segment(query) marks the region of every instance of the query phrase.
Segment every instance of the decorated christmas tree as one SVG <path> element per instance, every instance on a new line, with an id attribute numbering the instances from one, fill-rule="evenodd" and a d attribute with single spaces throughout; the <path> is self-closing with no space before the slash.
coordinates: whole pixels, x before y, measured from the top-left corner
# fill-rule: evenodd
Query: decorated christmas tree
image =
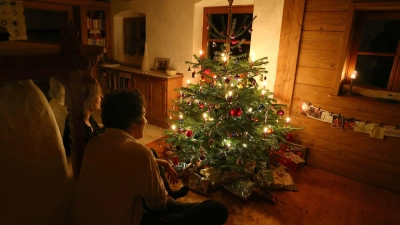
<path id="1" fill-rule="evenodd" d="M 266 89 L 267 72 L 264 67 L 268 62 L 267 56 L 256 60 L 247 54 L 232 55 L 232 50 L 236 48 L 240 49 L 244 39 L 239 39 L 243 33 L 252 31 L 252 22 L 255 18 L 246 19 L 238 26 L 230 10 L 229 16 L 231 21 L 229 32 L 218 30 L 214 25 L 210 16 L 208 24 L 209 35 L 216 38 L 226 40 L 220 50 L 214 52 L 214 57 L 203 57 L 202 53 L 198 56 L 194 54 L 195 62 L 186 61 L 193 78 L 200 76 L 200 82 L 192 85 L 188 79 L 187 86 L 179 89 L 179 99 L 174 101 L 174 110 L 169 111 L 170 118 L 167 120 L 171 128 L 165 131 L 168 136 L 166 142 L 178 157 L 179 161 L 196 167 L 207 166 L 222 170 L 253 173 L 260 167 L 268 167 L 271 148 L 277 147 L 282 142 L 291 142 L 293 137 L 290 132 L 294 129 L 299 129 L 291 126 L 289 118 L 285 116 L 284 105 L 278 103 L 273 98 L 273 93 Z M 228 0 L 230 9 L 233 1 Z"/>

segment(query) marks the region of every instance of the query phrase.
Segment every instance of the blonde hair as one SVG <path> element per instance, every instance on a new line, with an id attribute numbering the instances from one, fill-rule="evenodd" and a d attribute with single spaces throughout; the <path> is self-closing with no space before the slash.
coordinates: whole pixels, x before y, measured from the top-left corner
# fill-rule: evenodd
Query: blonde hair
<path id="1" fill-rule="evenodd" d="M 84 99 L 84 104 L 83 106 L 84 110 L 87 110 L 91 112 L 97 110 L 94 105 L 94 103 L 97 97 L 102 94 L 102 90 L 100 84 L 97 82 L 88 85 L 85 89 L 83 93 Z"/>

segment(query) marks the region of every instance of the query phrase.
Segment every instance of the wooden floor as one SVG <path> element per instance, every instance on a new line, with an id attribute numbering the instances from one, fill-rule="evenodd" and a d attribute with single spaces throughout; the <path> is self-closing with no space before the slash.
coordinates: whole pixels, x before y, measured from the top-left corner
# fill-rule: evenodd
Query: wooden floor
<path id="1" fill-rule="evenodd" d="M 400 225 L 400 195 L 336 175 L 308 166 L 305 166 L 292 174 L 298 188 L 298 192 L 284 191 L 285 190 L 272 192 L 276 198 L 275 204 L 270 203 L 260 199 L 251 198 L 245 201 L 224 190 L 218 190 L 213 194 L 212 199 L 220 200 L 228 206 L 230 214 L 226 225 L 313 225 Z M 178 199 L 178 201 L 194 202 L 208 199 L 209 198 L 189 190 L 189 194 L 185 197 Z M 147 145 L 157 150 L 161 155 L 163 152 L 162 143 L 155 142 Z M 182 181 L 176 185 L 172 186 L 173 189 L 179 189 L 182 185 Z"/>

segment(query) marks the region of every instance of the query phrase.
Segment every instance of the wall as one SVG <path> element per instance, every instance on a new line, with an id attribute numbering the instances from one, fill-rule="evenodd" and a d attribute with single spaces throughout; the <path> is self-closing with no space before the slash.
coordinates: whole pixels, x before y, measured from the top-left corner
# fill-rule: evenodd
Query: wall
<path id="1" fill-rule="evenodd" d="M 285 0 L 281 41 L 279 53 L 278 67 L 275 97 L 282 102 L 290 104 L 291 123 L 306 129 L 295 133 L 295 141 L 307 146 L 309 153 L 307 159 L 308 165 L 365 183 L 396 192 L 400 192 L 400 158 L 398 151 L 400 144 L 400 138 L 386 137 L 382 140 L 371 138 L 366 134 L 347 129 L 339 129 L 331 128 L 330 124 L 306 117 L 300 114 L 300 107 L 303 102 L 311 103 L 315 106 L 325 110 L 360 120 L 389 125 L 400 125 L 400 104 L 379 101 L 375 99 L 359 96 L 337 95 L 336 82 L 341 77 L 350 28 L 347 22 L 352 16 L 350 9 L 352 0 Z"/>
<path id="2" fill-rule="evenodd" d="M 201 47 L 202 24 L 203 18 L 203 8 L 209 6 L 228 6 L 228 0 L 187 0 L 183 1 L 175 0 L 138 0 L 131 2 L 112 0 L 111 9 L 111 13 L 113 16 L 114 55 L 116 60 L 124 59 L 122 39 L 116 37 L 122 36 L 122 18 L 127 15 L 134 13 L 140 13 L 146 15 L 147 36 L 148 50 L 151 67 L 153 67 L 155 57 L 171 58 L 171 67 L 177 68 L 179 73 L 185 74 L 184 83 L 187 79 L 191 79 L 191 72 L 187 72 L 188 67 L 184 62 L 194 60 L 193 54 L 199 54 Z M 265 67 L 269 71 L 268 80 L 268 88 L 273 92 L 276 70 L 281 20 L 283 5 L 283 0 L 235 0 L 232 5 L 254 5 L 254 15 L 258 16 L 254 23 L 254 29 L 252 35 L 252 42 L 251 51 L 255 53 L 257 59 L 268 55 L 270 63 Z"/>

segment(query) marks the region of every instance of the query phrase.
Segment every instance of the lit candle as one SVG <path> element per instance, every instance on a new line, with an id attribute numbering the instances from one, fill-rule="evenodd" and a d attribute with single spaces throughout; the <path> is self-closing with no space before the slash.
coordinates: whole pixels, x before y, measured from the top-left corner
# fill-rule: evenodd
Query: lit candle
<path id="1" fill-rule="evenodd" d="M 267 127 L 264 127 L 264 130 L 263 137 L 265 140 L 266 136 L 268 129 Z"/>
<path id="2" fill-rule="evenodd" d="M 350 76 L 351 80 L 350 81 L 350 85 L 349 90 L 347 94 L 349 95 L 353 94 L 352 93 L 353 80 L 355 80 L 357 75 L 357 71 L 354 71 L 352 75 Z"/>
<path id="3" fill-rule="evenodd" d="M 252 112 L 252 108 L 250 107 L 248 110 L 248 112 Z"/>
<path id="4" fill-rule="evenodd" d="M 200 61 L 202 58 L 203 51 L 201 50 L 200 50 Z"/>
<path id="5" fill-rule="evenodd" d="M 262 90 L 261 93 L 262 95 L 262 97 L 263 99 L 266 91 L 264 90 Z"/>
<path id="6" fill-rule="evenodd" d="M 190 80 L 188 78 L 187 83 L 187 87 L 190 87 Z"/>
<path id="7" fill-rule="evenodd" d="M 224 67 L 226 65 L 226 61 L 227 59 L 224 55 L 223 59 L 224 63 Z"/>
<path id="8" fill-rule="evenodd" d="M 183 119 L 183 115 L 181 114 L 179 114 L 179 118 L 182 119 Z"/>
<path id="9" fill-rule="evenodd" d="M 288 117 L 287 116 L 286 121 L 285 127 L 287 127 L 288 123 L 290 122 L 290 118 Z"/>
<path id="10" fill-rule="evenodd" d="M 174 133 L 175 136 L 175 133 L 176 125 L 172 125 L 171 127 Z"/>
<path id="11" fill-rule="evenodd" d="M 265 79 L 263 82 L 263 88 L 266 89 L 267 81 Z"/>
<path id="12" fill-rule="evenodd" d="M 207 114 L 205 113 L 203 113 L 203 126 L 206 122 Z"/>

